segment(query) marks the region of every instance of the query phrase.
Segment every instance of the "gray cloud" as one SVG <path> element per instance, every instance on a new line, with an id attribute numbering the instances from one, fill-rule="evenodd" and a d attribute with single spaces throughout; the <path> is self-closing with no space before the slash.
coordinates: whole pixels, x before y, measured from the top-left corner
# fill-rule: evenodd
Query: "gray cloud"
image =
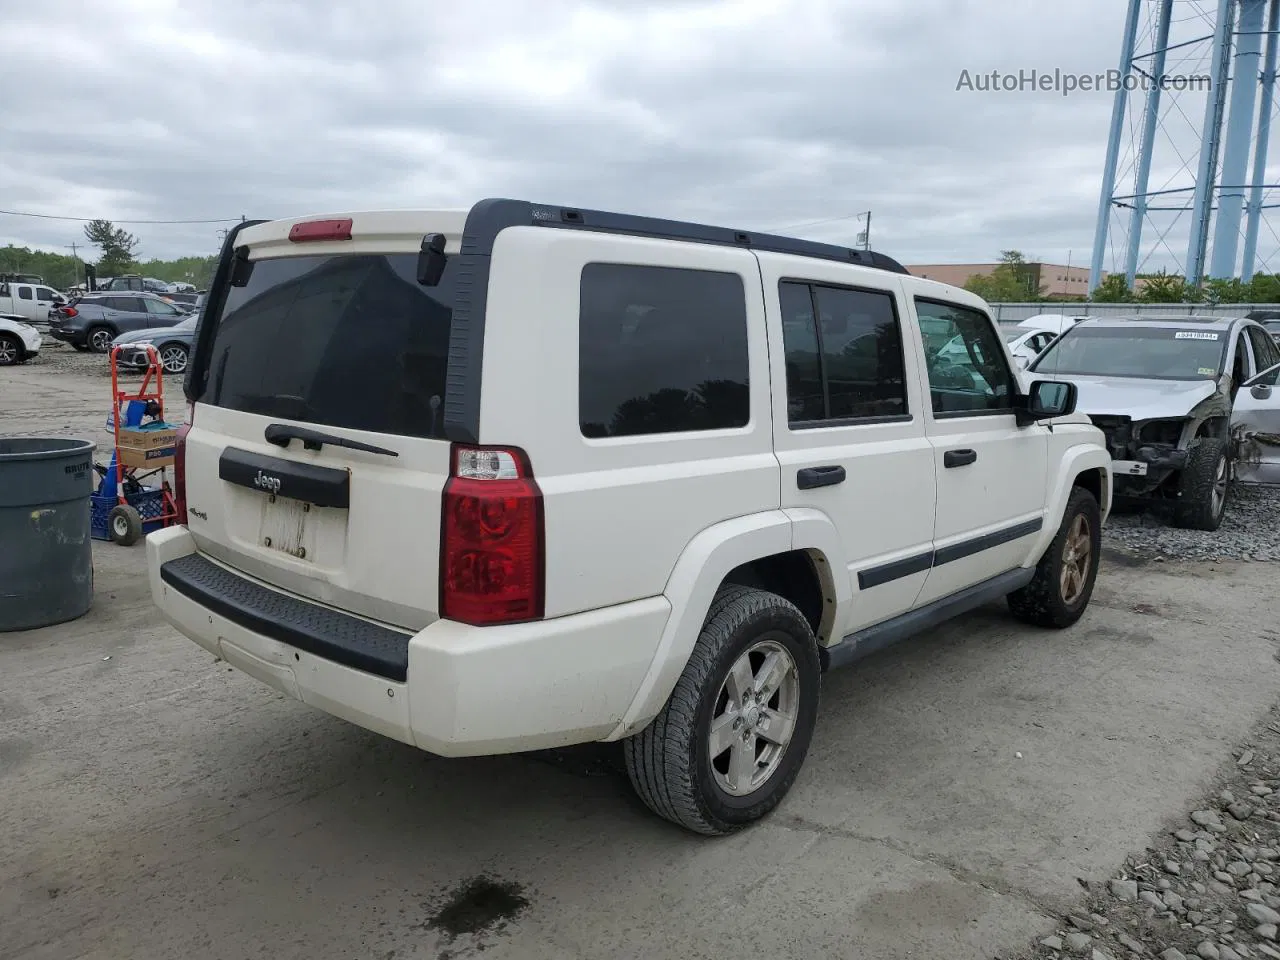
<path id="1" fill-rule="evenodd" d="M 1028 68 L 1097 72 L 1115 65 L 1124 4 L 1095 0 L 1055 6 L 1003 0 L 818 0 L 714 2 L 691 0 L 502 0 L 450 5 L 404 0 L 322 3 L 236 0 L 102 0 L 88 14 L 80 0 L 48 0 L 6 13 L 5 112 L 0 125 L 0 207 L 118 219 L 293 215 L 334 210 L 415 206 L 464 206 L 483 196 L 503 195 L 761 228 L 779 228 L 873 210 L 875 246 L 906 261 L 982 260 L 1009 246 L 1046 259 L 1087 260 L 1111 101 L 1110 94 L 982 93 L 955 90 L 959 73 Z M 213 252 L 217 225 L 133 226 L 145 257 Z M 77 224 L 0 217 L 0 240 L 56 248 L 83 239 Z M 815 239 L 849 243 L 859 228 L 854 218 L 800 228 Z"/>

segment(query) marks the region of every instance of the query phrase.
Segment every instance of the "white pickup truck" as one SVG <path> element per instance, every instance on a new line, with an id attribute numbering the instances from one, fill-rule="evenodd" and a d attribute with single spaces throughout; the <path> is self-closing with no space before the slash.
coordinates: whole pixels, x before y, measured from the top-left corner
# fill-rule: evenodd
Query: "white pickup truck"
<path id="1" fill-rule="evenodd" d="M 49 321 L 49 312 L 52 308 L 66 303 L 66 297 L 44 284 L 27 282 L 0 281 L 0 314 L 23 317 L 29 323 L 45 326 Z"/>

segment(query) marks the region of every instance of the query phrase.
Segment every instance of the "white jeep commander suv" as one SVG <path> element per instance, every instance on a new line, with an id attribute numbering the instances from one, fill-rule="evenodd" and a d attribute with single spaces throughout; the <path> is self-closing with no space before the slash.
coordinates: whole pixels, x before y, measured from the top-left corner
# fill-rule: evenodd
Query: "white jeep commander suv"
<path id="1" fill-rule="evenodd" d="M 245 224 L 229 235 L 195 340 L 185 386 L 190 408 L 177 471 L 183 521 L 147 539 L 151 591 L 167 619 L 206 650 L 280 691 L 359 725 L 443 756 L 480 755 L 622 739 L 632 784 L 653 811 L 698 833 L 725 833 L 768 814 L 792 786 L 814 733 L 822 672 L 981 604 L 1006 596 L 1015 616 L 1051 628 L 1074 624 L 1090 601 L 1110 494 L 1109 457 L 1100 432 L 1074 410 L 1074 387 L 1042 380 L 1021 391 L 999 332 L 977 296 L 920 278 L 876 253 L 713 227 L 505 200 L 484 200 L 465 212 L 383 212 Z M 965 351 L 929 350 L 922 324 L 939 344 L 961 338 Z"/>

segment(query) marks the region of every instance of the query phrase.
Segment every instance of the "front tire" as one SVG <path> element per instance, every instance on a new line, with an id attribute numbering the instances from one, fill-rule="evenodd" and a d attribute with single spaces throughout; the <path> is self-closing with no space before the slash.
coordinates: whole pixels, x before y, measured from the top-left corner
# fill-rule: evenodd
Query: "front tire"
<path id="1" fill-rule="evenodd" d="M 0 334 L 0 366 L 10 366 L 22 363 L 25 357 L 23 345 L 17 338 L 8 334 Z"/>
<path id="2" fill-rule="evenodd" d="M 1034 577 L 1028 585 L 1008 595 L 1007 599 L 1010 610 L 1018 619 L 1036 626 L 1060 629 L 1073 625 L 1083 614 L 1090 600 L 1096 579 L 1101 547 L 1101 513 L 1097 500 L 1089 490 L 1073 486 L 1059 530 L 1037 566 Z"/>
<path id="3" fill-rule="evenodd" d="M 186 372 L 188 361 L 188 351 L 186 347 L 180 344 L 166 344 L 158 352 L 159 358 L 165 372 L 175 374 Z"/>
<path id="4" fill-rule="evenodd" d="M 1227 443 L 1219 438 L 1204 437 L 1195 441 L 1189 449 L 1187 462 L 1179 479 L 1179 498 L 1174 511 L 1174 524 L 1181 528 L 1208 531 L 1215 531 L 1220 527 L 1232 492 L 1230 457 Z"/>
<path id="5" fill-rule="evenodd" d="M 698 834 L 715 835 L 730 833 L 769 814 L 789 791 L 807 754 L 817 716 L 821 672 L 814 635 L 804 616 L 786 599 L 766 591 L 732 585 L 719 589 L 692 653 L 665 706 L 649 726 L 623 743 L 628 776 L 641 800 L 655 813 Z"/>

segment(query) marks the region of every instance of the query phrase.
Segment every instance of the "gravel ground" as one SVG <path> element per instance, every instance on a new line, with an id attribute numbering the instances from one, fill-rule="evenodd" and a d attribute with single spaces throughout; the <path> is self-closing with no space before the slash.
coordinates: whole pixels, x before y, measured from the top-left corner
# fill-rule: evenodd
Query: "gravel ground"
<path id="1" fill-rule="evenodd" d="M 1280 560 L 1280 489 L 1242 486 L 1236 487 L 1219 531 L 1211 532 L 1178 529 L 1170 525 L 1169 511 L 1158 508 L 1147 511 L 1114 511 L 1104 530 L 1104 543 L 1123 548 L 1145 558 L 1172 560 L 1215 560 L 1272 561 Z"/>
<path id="2" fill-rule="evenodd" d="M 1234 761 L 1207 798 L 1188 812 L 1185 820 L 1174 824 L 1141 854 L 1128 858 L 1123 868 L 1105 884 L 1079 880 L 1088 894 L 1079 912 L 1065 916 L 1056 932 L 1039 940 L 1026 957 L 1043 958 L 1086 957 L 1090 960 L 1125 960 L 1132 957 L 1158 957 L 1162 960 L 1235 960 L 1264 957 L 1280 960 L 1280 782 L 1280 709 L 1274 710 L 1249 741 L 1234 752 Z"/>

